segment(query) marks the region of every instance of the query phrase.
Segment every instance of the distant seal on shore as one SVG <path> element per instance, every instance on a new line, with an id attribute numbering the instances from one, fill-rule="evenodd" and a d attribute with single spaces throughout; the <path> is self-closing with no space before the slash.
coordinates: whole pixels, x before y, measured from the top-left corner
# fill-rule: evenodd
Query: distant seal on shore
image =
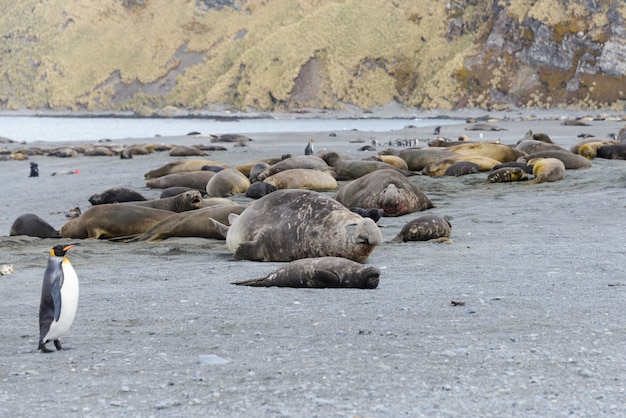
<path id="1" fill-rule="evenodd" d="M 352 212 L 335 200 L 315 191 L 299 190 L 278 190 L 253 202 L 237 217 L 232 220 L 230 228 L 225 228 L 227 245 L 236 259 L 263 261 L 291 261 L 302 258 L 332 256 L 343 257 L 363 263 L 369 256 L 376 246 L 382 243 L 382 234 L 374 221 Z"/>
<path id="2" fill-rule="evenodd" d="M 507 130 L 507 129 L 499 127 L 495 125 L 487 123 L 478 122 L 471 125 L 465 127 L 464 129 L 468 131 L 500 131 Z"/>
<path id="3" fill-rule="evenodd" d="M 197 156 L 206 156 L 207 154 L 203 151 L 195 147 L 192 147 L 179 145 L 172 148 L 169 152 L 170 156 L 180 157 Z"/>
<path id="4" fill-rule="evenodd" d="M 281 267 L 263 278 L 246 280 L 231 283 L 237 285 L 260 287 L 270 287 L 274 286 L 281 287 L 304 288 L 345 288 L 374 289 L 379 285 L 380 270 L 374 266 L 366 265 L 340 257 L 328 257 L 307 258 L 293 261 L 286 265 Z"/>
<path id="5" fill-rule="evenodd" d="M 424 215 L 412 220 L 405 225 L 397 236 L 390 241 L 396 243 L 410 241 L 425 241 L 444 238 L 449 238 L 451 231 L 451 224 L 446 218 L 436 215 Z"/>
<path id="6" fill-rule="evenodd" d="M 216 173 L 211 171 L 201 171 L 181 172 L 167 175 L 156 178 L 153 178 L 146 181 L 146 186 L 150 188 L 156 188 L 163 189 L 173 187 L 187 187 L 199 190 L 205 190 L 208 183 L 212 177 L 216 175 Z"/>
<path id="7" fill-rule="evenodd" d="M 566 168 L 562 161 L 556 158 L 535 158 L 528 161 L 528 165 L 533 165 L 533 171 L 534 179 L 525 184 L 534 184 L 546 182 L 552 182 L 560 180 L 564 178 Z"/>
<path id="8" fill-rule="evenodd" d="M 251 184 L 248 178 L 239 171 L 233 168 L 228 168 L 217 173 L 210 179 L 206 185 L 206 192 L 211 197 L 227 197 L 245 193 Z"/>
<path id="9" fill-rule="evenodd" d="M 341 187 L 334 197 L 339 202 L 347 207 L 376 208 L 384 209 L 384 216 L 400 216 L 412 212 L 425 210 L 434 207 L 426 195 L 408 180 L 406 176 L 392 169 L 384 169 L 375 171 L 349 183 Z"/>
<path id="10" fill-rule="evenodd" d="M 203 207 L 203 201 L 201 193 L 196 190 L 190 190 L 174 196 L 151 200 L 130 202 L 126 202 L 123 204 L 134 205 L 139 205 L 145 207 L 149 207 L 157 209 L 167 210 L 173 212 L 182 212 L 199 209 Z"/>
<path id="11" fill-rule="evenodd" d="M 451 151 L 446 148 L 409 148 L 399 151 L 392 149 L 387 149 L 379 151 L 379 155 L 396 155 L 404 160 L 407 164 L 408 169 L 411 171 L 420 171 L 427 165 L 448 158 L 456 157 L 458 154 Z"/>
<path id="12" fill-rule="evenodd" d="M 61 229 L 60 233 L 63 238 L 85 239 L 90 238 L 96 239 L 135 235 L 143 233 L 162 220 L 172 215 L 172 211 L 169 211 L 136 205 L 128 204 L 104 204 L 91 207 L 80 216 L 65 223 Z"/>
<path id="13" fill-rule="evenodd" d="M 520 181 L 524 181 L 528 179 L 528 175 L 524 169 L 517 167 L 505 167 L 494 170 L 489 174 L 486 181 L 488 183 L 500 183 Z"/>
<path id="14" fill-rule="evenodd" d="M 227 168 L 227 165 L 216 161 L 200 159 L 185 159 L 173 162 L 152 170 L 144 174 L 144 178 L 148 180 L 176 173 L 187 172 L 193 172 L 202 170 L 202 167 L 211 165 L 220 166 Z"/>
<path id="15" fill-rule="evenodd" d="M 93 205 L 107 204 L 114 203 L 119 203 L 133 201 L 145 201 L 147 200 L 144 196 L 137 192 L 133 190 L 127 188 L 119 187 L 108 189 L 101 193 L 94 194 L 87 200 Z"/>
<path id="16" fill-rule="evenodd" d="M 18 216 L 11 226 L 9 234 L 11 236 L 16 236 L 23 235 L 41 238 L 60 238 L 61 236 L 57 230 L 44 220 L 35 214 L 28 213 Z"/>

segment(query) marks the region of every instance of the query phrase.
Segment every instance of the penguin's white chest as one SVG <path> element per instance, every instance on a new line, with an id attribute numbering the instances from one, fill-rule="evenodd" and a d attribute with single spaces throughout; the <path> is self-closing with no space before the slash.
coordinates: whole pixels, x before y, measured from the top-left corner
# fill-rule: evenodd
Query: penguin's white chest
<path id="1" fill-rule="evenodd" d="M 61 309 L 58 321 L 53 321 L 47 334 L 43 341 L 52 341 L 59 338 L 67 333 L 73 322 L 77 310 L 79 295 L 79 285 L 77 276 L 75 271 L 70 264 L 69 260 L 65 259 L 62 263 L 62 267 L 64 279 L 60 290 L 61 296 Z"/>

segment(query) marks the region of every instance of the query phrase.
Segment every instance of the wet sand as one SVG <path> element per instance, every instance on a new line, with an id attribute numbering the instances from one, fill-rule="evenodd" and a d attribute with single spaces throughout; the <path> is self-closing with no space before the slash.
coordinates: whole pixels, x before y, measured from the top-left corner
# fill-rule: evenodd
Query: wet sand
<path id="1" fill-rule="evenodd" d="M 112 187 L 129 187 L 155 199 L 161 190 L 145 188 L 145 172 L 177 159 L 164 152 L 122 160 L 116 157 L 30 158 L 39 164 L 40 178 L 28 178 L 28 161 L 0 161 L 1 204 L 0 225 L 0 265 L 12 264 L 14 273 L 0 277 L 3 298 L 0 331 L 3 347 L 0 357 L 0 416 L 31 416 L 42 413 L 70 416 L 574 416 L 626 415 L 625 299 L 626 162 L 595 159 L 590 169 L 568 170 L 564 180 L 547 184 L 484 184 L 487 172 L 456 178 L 411 177 L 436 206 L 427 213 L 451 216 L 453 245 L 416 242 L 397 244 L 389 242 L 416 213 L 378 221 L 386 243 L 376 248 L 366 263 L 381 269 L 380 284 L 376 290 L 253 288 L 234 286 L 229 282 L 264 276 L 283 264 L 235 261 L 223 241 L 179 237 L 159 242 L 118 243 L 83 239 L 68 255 L 80 279 L 81 298 L 75 324 L 62 342 L 67 350 L 45 355 L 37 352 L 37 315 L 41 282 L 49 248 L 62 240 L 7 236 L 13 219 L 24 213 L 36 213 L 58 229 L 65 221 L 64 213 L 77 206 L 86 211 L 89 196 Z M 314 138 L 316 150 L 333 149 L 363 158 L 376 153 L 356 150 L 369 142 L 432 137 L 433 126 L 382 133 L 353 131 L 304 133 L 252 134 L 249 146 L 211 153 L 209 158 L 233 165 L 288 153 L 301 154 L 309 138 Z M 514 144 L 529 130 L 546 133 L 566 149 L 585 131 L 600 137 L 619 130 L 624 121 L 591 121 L 588 127 L 565 126 L 548 118 L 531 121 L 518 119 L 493 123 L 508 130 L 483 133 L 483 140 Z M 177 143 L 192 145 L 203 141 L 187 137 L 131 138 L 116 143 Z M 465 131 L 462 124 L 442 129 L 442 135 L 454 138 L 463 133 L 478 141 L 479 131 Z M 71 170 L 80 174 L 54 176 L 50 173 Z"/>

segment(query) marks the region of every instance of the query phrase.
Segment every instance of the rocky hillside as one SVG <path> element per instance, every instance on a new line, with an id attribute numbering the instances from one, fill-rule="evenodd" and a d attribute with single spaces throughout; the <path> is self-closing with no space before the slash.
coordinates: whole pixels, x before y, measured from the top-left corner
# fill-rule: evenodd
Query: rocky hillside
<path id="1" fill-rule="evenodd" d="M 456 0 L 452 1 L 372 0 L 102 0 L 93 3 L 79 0 L 0 0 L 0 109 L 133 110 L 142 114 L 175 113 L 176 109 L 192 110 L 225 108 L 296 111 L 310 107 L 336 109 L 348 104 L 367 109 L 395 101 L 410 107 L 453 109 L 459 107 L 503 108 L 509 106 L 563 106 L 624 108 L 626 101 L 626 3 L 622 0 Z"/>

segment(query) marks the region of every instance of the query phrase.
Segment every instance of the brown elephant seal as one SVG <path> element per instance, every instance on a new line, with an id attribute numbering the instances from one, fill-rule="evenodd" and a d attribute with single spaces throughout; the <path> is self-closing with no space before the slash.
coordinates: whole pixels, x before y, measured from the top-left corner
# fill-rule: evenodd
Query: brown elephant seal
<path id="1" fill-rule="evenodd" d="M 452 176 L 457 177 L 469 174 L 478 173 L 480 170 L 480 166 L 474 162 L 468 161 L 459 161 L 452 164 L 443 172 L 443 176 Z"/>
<path id="2" fill-rule="evenodd" d="M 381 155 L 377 156 L 381 159 L 381 161 L 394 167 L 401 170 L 408 171 L 409 171 L 408 166 L 408 165 L 405 160 L 398 156 L 392 155 Z"/>
<path id="3" fill-rule="evenodd" d="M 9 235 L 12 236 L 24 235 L 33 237 L 44 238 L 60 238 L 61 236 L 58 230 L 57 230 L 44 220 L 37 215 L 28 213 L 19 216 L 11 225 Z"/>
<path id="4" fill-rule="evenodd" d="M 590 126 L 590 125 L 582 120 L 578 119 L 564 119 L 561 124 L 565 126 Z"/>
<path id="5" fill-rule="evenodd" d="M 221 171 L 217 173 L 210 179 L 206 185 L 206 192 L 211 197 L 227 197 L 245 193 L 251 184 L 248 178 L 239 171 L 233 168 L 229 168 Z"/>
<path id="6" fill-rule="evenodd" d="M 488 176 L 485 182 L 488 183 L 503 183 L 510 182 L 523 181 L 528 180 L 528 176 L 526 172 L 522 168 L 518 167 L 504 167 L 492 171 Z"/>
<path id="7" fill-rule="evenodd" d="M 200 171 L 182 172 L 171 174 L 156 178 L 153 178 L 146 181 L 146 186 L 150 188 L 155 188 L 164 189 L 172 187 L 187 187 L 199 190 L 206 190 L 206 187 L 211 178 L 217 174 L 211 171 L 206 171 L 198 170 Z"/>
<path id="8" fill-rule="evenodd" d="M 312 155 L 301 155 L 287 158 L 278 162 L 264 170 L 255 177 L 250 176 L 250 181 L 252 182 L 265 180 L 268 177 L 282 171 L 289 169 L 301 168 L 312 169 L 327 169 L 329 166 L 324 160 L 319 157 Z"/>
<path id="9" fill-rule="evenodd" d="M 479 143 L 466 143 L 455 146 L 449 147 L 447 149 L 458 154 L 466 155 L 487 157 L 496 160 L 500 162 L 515 161 L 526 154 L 526 153 L 504 144 L 489 142 L 481 142 Z"/>
<path id="10" fill-rule="evenodd" d="M 618 141 L 612 140 L 608 140 L 592 136 L 588 136 L 583 139 L 577 142 L 570 146 L 569 151 L 575 154 L 583 155 L 580 152 L 580 148 L 586 144 L 593 143 L 604 143 L 604 145 L 607 145 L 619 143 Z"/>
<path id="11" fill-rule="evenodd" d="M 556 158 L 535 158 L 528 161 L 528 165 L 533 165 L 533 175 L 536 177 L 525 184 L 534 184 L 546 182 L 552 182 L 560 180 L 564 178 L 566 169 L 564 163 L 560 160 Z"/>
<path id="12" fill-rule="evenodd" d="M 251 182 L 252 184 L 255 180 L 252 180 L 257 178 L 259 174 L 270 167 L 270 164 L 269 164 L 265 162 L 258 162 L 253 165 L 253 166 L 249 168 L 248 175 L 247 175 Z M 246 174 L 242 172 L 244 175 Z"/>
<path id="13" fill-rule="evenodd" d="M 561 160 L 565 166 L 566 169 L 571 169 L 588 168 L 592 165 L 591 161 L 580 155 L 575 154 L 570 152 L 566 150 L 560 151 L 547 151 L 530 154 L 519 159 L 518 161 L 527 162 L 533 159 L 540 158 L 555 158 Z"/>
<path id="14" fill-rule="evenodd" d="M 396 154 L 391 155 L 396 155 L 403 159 L 407 164 L 408 169 L 411 171 L 421 171 L 426 165 L 459 155 L 445 148 L 409 148 L 400 151 Z M 378 155 L 385 155 L 390 150 L 382 150 Z"/>
<path id="15" fill-rule="evenodd" d="M 166 210 L 173 212 L 184 212 L 199 209 L 204 207 L 202 195 L 198 190 L 190 190 L 174 196 L 158 199 L 135 202 L 127 202 L 123 204 L 138 205 L 145 207 L 149 207 L 157 209 Z"/>
<path id="16" fill-rule="evenodd" d="M 587 142 L 579 146 L 577 154 L 581 155 L 589 160 L 596 158 L 597 154 L 597 149 L 602 146 L 615 144 L 615 141 L 610 141 L 595 141 Z"/>
<path id="17" fill-rule="evenodd" d="M 350 207 L 349 209 L 353 212 L 358 214 L 364 218 L 369 218 L 376 222 L 384 215 L 384 210 L 380 208 L 371 208 L 367 209 L 358 207 Z"/>
<path id="18" fill-rule="evenodd" d="M 600 146 L 597 150 L 597 157 L 600 158 L 618 160 L 626 160 L 626 143 L 620 143 L 620 144 Z"/>
<path id="19" fill-rule="evenodd" d="M 201 209 L 189 212 L 178 213 L 166 218 L 160 222 L 156 224 L 146 232 L 132 239 L 132 241 L 158 241 L 173 237 L 196 237 L 210 239 L 224 240 L 225 238 L 222 233 L 221 229 L 217 228 L 215 223 L 208 219 L 213 219 L 223 224 L 228 224 L 228 217 L 232 214 L 241 214 L 246 207 L 245 205 L 221 205 Z"/>
<path id="20" fill-rule="evenodd" d="M 145 232 L 162 220 L 174 214 L 170 211 L 129 204 L 105 204 L 91 207 L 80 216 L 65 223 L 60 231 L 63 238 L 85 239 L 90 238 L 97 239 L 106 238 L 104 239 L 140 234 Z"/>
<path id="21" fill-rule="evenodd" d="M 174 187 L 170 187 L 163 190 L 162 191 L 159 197 L 161 198 L 165 198 L 175 196 L 187 191 L 189 191 L 198 190 L 193 188 L 180 186 L 176 186 Z M 199 192 L 203 193 L 203 190 Z M 204 193 L 206 193 L 205 190 Z"/>
<path id="22" fill-rule="evenodd" d="M 274 185 L 269 184 L 262 181 L 259 181 L 252 183 L 245 193 L 246 197 L 252 198 L 254 199 L 258 199 L 268 194 L 278 190 Z"/>
<path id="23" fill-rule="evenodd" d="M 489 157 L 477 155 L 458 155 L 454 157 L 449 158 L 430 164 L 423 168 L 422 174 L 432 177 L 438 177 L 443 176 L 447 169 L 454 164 L 461 161 L 470 162 L 476 164 L 480 171 L 488 171 L 501 162 Z"/>
<path id="24" fill-rule="evenodd" d="M 291 261 L 304 258 L 331 256 L 342 257 L 364 263 L 376 246 L 382 243 L 382 234 L 374 221 L 352 212 L 335 200 L 318 192 L 303 190 L 287 190 L 275 191 L 253 202 L 235 219 L 231 220 L 231 227 L 225 228 L 227 245 L 237 259 L 261 261 Z"/>
<path id="25" fill-rule="evenodd" d="M 342 158 L 339 154 L 332 152 L 324 154 L 324 161 L 335 170 L 335 178 L 340 181 L 353 180 L 381 169 L 391 169 L 396 170 L 404 175 L 415 175 L 416 173 L 404 170 L 401 170 L 381 161 L 346 159 Z"/>
<path id="26" fill-rule="evenodd" d="M 493 167 L 492 171 L 499 170 L 497 169 L 508 167 L 518 167 L 520 168 L 528 174 L 532 174 L 532 166 L 530 166 L 523 161 L 517 161 L 513 162 L 508 162 L 500 164 L 497 165 Z"/>
<path id="27" fill-rule="evenodd" d="M 148 180 L 176 173 L 201 171 L 203 166 L 220 166 L 227 168 L 228 166 L 222 163 L 216 161 L 201 159 L 184 159 L 182 160 L 176 161 L 150 171 L 144 174 L 144 178 Z"/>
<path id="28" fill-rule="evenodd" d="M 520 151 L 524 152 L 527 154 L 531 154 L 539 152 L 548 151 L 567 151 L 566 149 L 558 145 L 551 143 L 547 143 L 542 141 L 532 140 L 525 140 L 517 144 L 515 148 Z"/>
<path id="29" fill-rule="evenodd" d="M 133 190 L 126 188 L 118 187 L 116 188 L 111 188 L 104 191 L 104 192 L 92 195 L 88 200 L 93 205 L 128 202 L 133 201 L 145 201 L 147 200 L 144 196 L 137 192 Z"/>
<path id="30" fill-rule="evenodd" d="M 380 208 L 384 210 L 384 216 L 399 216 L 417 211 L 428 209 L 434 206 L 425 194 L 409 181 L 407 177 L 391 169 L 384 169 L 368 174 L 341 187 L 334 197 L 339 202 L 347 207 Z"/>
<path id="31" fill-rule="evenodd" d="M 207 155 L 205 152 L 195 147 L 183 146 L 184 145 L 174 146 L 169 152 L 169 155 L 175 157 L 203 156 Z"/>
<path id="32" fill-rule="evenodd" d="M 478 122 L 464 128 L 465 130 L 470 131 L 500 131 L 507 130 L 507 129 L 499 127 L 495 125 L 488 123 Z"/>
<path id="33" fill-rule="evenodd" d="M 423 241 L 434 240 L 444 238 L 449 238 L 451 231 L 451 224 L 446 218 L 435 215 L 424 215 L 412 220 L 405 225 L 397 236 L 390 241 L 392 242 Z"/>
<path id="34" fill-rule="evenodd" d="M 244 135 L 238 134 L 224 134 L 220 135 L 211 135 L 211 142 L 215 142 L 236 143 L 246 143 L 254 140 Z"/>
<path id="35" fill-rule="evenodd" d="M 332 168 L 324 171 L 312 169 L 288 169 L 280 172 L 266 178 L 262 181 L 272 185 L 279 189 L 298 189 L 322 191 L 327 191 L 336 190 L 338 186 L 337 181 L 328 171 L 332 172 Z"/>
<path id="36" fill-rule="evenodd" d="M 301 259 L 293 261 L 262 278 L 246 280 L 231 283 L 237 285 L 264 287 L 319 288 L 345 288 L 374 289 L 379 285 L 380 270 L 374 266 L 366 265 L 347 259 L 339 257 L 319 257 Z"/>

